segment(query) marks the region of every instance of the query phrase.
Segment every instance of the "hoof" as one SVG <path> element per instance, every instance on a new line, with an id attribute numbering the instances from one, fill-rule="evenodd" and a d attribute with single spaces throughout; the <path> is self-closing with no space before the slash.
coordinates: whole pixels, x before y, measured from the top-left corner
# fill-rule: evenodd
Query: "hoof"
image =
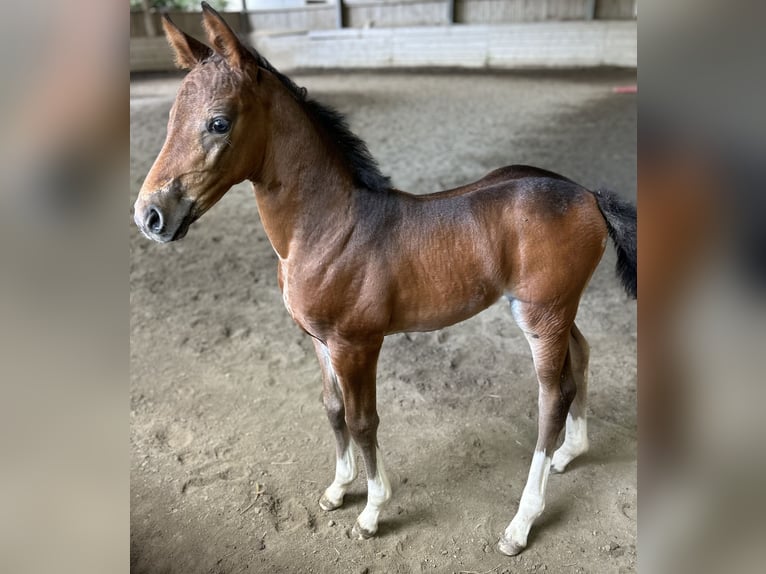
<path id="1" fill-rule="evenodd" d="M 359 522 L 356 522 L 352 530 L 352 537 L 361 540 L 366 540 L 371 538 L 375 536 L 376 532 L 374 531 L 370 531 L 360 526 Z"/>
<path id="2" fill-rule="evenodd" d="M 575 457 L 570 455 L 565 454 L 559 451 L 554 454 L 550 467 L 550 472 L 555 474 L 559 474 L 563 473 L 568 465 Z"/>
<path id="3" fill-rule="evenodd" d="M 319 504 L 322 509 L 326 511 L 331 511 L 335 510 L 339 508 L 343 505 L 343 501 L 342 497 L 339 501 L 334 501 L 330 499 L 324 493 L 320 499 Z"/>
<path id="4" fill-rule="evenodd" d="M 497 547 L 500 552 L 508 556 L 514 556 L 519 554 L 526 547 L 503 537 L 498 543 Z"/>
<path id="5" fill-rule="evenodd" d="M 551 473 L 559 474 L 563 473 L 571 462 L 588 451 L 587 443 L 585 446 L 574 449 L 564 449 L 563 446 L 556 451 L 553 455 L 550 468 Z"/>
<path id="6" fill-rule="evenodd" d="M 557 465 L 556 463 L 552 463 L 550 468 L 550 472 L 553 474 L 561 474 L 565 471 L 566 467 L 566 464 L 561 464 Z"/>

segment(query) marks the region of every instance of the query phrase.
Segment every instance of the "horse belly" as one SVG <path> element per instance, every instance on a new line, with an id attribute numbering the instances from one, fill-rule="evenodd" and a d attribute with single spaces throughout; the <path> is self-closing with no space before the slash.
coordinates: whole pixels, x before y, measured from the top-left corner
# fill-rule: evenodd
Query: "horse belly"
<path id="1" fill-rule="evenodd" d="M 429 331 L 439 329 L 465 320 L 487 308 L 499 299 L 504 291 L 502 284 L 488 279 L 479 279 L 466 275 L 466 279 L 448 281 L 414 281 L 398 293 L 394 303 L 392 318 L 391 332 L 416 331 Z"/>

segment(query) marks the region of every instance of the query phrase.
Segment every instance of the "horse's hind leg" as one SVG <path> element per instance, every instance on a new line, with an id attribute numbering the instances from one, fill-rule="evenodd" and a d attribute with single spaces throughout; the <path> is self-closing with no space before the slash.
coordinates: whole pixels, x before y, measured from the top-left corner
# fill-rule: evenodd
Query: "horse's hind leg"
<path id="1" fill-rule="evenodd" d="M 551 457 L 576 390 L 569 353 L 570 330 L 573 324 L 574 313 L 566 309 L 536 306 L 513 299 L 511 305 L 514 317 L 524 332 L 532 351 L 539 387 L 538 437 L 527 481 L 520 500 L 518 511 L 506 529 L 498 545 L 499 550 L 508 555 L 516 555 L 526 547 L 528 534 L 534 522 L 544 510 L 546 487 L 551 465 Z"/>
<path id="2" fill-rule="evenodd" d="M 331 361 L 328 348 L 314 338 L 314 344 L 323 374 L 323 390 L 322 397 L 328 418 L 336 439 L 336 464 L 335 477 L 332 483 L 325 491 L 319 501 L 320 507 L 327 511 L 334 510 L 342 506 L 345 493 L 357 475 L 356 459 L 348 428 L 345 421 L 345 411 L 342 393 Z"/>
<path id="3" fill-rule="evenodd" d="M 576 457 L 587 452 L 589 446 L 587 432 L 587 416 L 586 412 L 588 375 L 589 347 L 587 342 L 577 327 L 573 325 L 570 336 L 569 349 L 572 370 L 577 390 L 567 416 L 564 444 L 553 454 L 551 470 L 555 473 L 563 472 L 567 465 Z"/>

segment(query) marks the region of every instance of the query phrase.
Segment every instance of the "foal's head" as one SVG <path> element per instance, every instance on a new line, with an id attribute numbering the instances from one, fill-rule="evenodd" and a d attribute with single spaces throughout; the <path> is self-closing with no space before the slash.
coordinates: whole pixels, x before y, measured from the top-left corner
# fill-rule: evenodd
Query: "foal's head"
<path id="1" fill-rule="evenodd" d="M 263 155 L 265 135 L 257 133 L 264 128 L 264 115 L 268 94 L 263 90 L 256 90 L 262 72 L 259 63 L 218 14 L 203 2 L 203 22 L 211 49 L 181 31 L 166 16 L 163 25 L 178 67 L 190 70 L 181 85 L 169 116 L 166 141 L 144 182 L 134 206 L 134 220 L 146 237 L 161 242 L 172 241 L 183 237 L 191 224 L 220 199 L 231 186 L 250 177 Z"/>

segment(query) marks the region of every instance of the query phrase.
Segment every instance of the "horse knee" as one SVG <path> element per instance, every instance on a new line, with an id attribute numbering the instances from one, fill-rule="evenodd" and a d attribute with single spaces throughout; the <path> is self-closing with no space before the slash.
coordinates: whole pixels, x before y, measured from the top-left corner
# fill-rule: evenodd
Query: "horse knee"
<path id="1" fill-rule="evenodd" d="M 345 426 L 345 409 L 342 401 L 337 398 L 338 397 L 323 395 L 323 401 L 326 413 L 331 426 L 335 430 L 342 430 Z"/>
<path id="2" fill-rule="evenodd" d="M 376 440 L 376 435 L 379 424 L 379 418 L 376 412 L 369 415 L 347 416 L 345 420 L 351 434 L 360 446 L 367 444 L 374 444 Z"/>

